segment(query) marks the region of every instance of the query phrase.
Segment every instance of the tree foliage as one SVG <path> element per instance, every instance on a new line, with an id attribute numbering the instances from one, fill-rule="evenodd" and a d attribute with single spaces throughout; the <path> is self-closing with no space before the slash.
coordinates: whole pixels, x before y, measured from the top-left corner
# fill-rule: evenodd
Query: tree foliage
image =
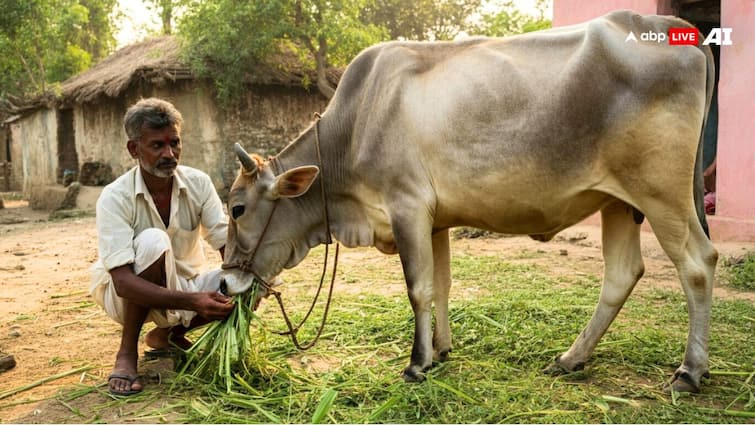
<path id="1" fill-rule="evenodd" d="M 184 8 L 188 2 L 185 0 L 144 0 L 147 7 L 158 15 L 162 26 L 160 31 L 164 35 L 169 35 L 173 33 L 176 17 Z"/>
<path id="2" fill-rule="evenodd" d="M 202 76 L 209 76 L 214 80 L 220 99 L 230 100 L 241 88 L 254 66 L 282 46 L 302 53 L 302 58 L 312 66 L 317 76 L 316 85 L 325 96 L 330 97 L 334 91 L 326 77 L 325 70 L 331 65 L 344 65 L 358 52 L 369 45 L 386 38 L 385 31 L 373 25 L 365 24 L 359 20 L 359 12 L 363 7 L 366 0 L 277 0 L 240 2 L 232 0 L 207 0 L 190 4 L 179 25 L 179 33 L 186 42 L 184 50 L 195 72 Z"/>
<path id="3" fill-rule="evenodd" d="M 389 32 L 390 39 L 419 40 L 452 40 L 471 26 L 471 19 L 480 9 L 483 4 L 482 0 L 418 0 L 410 2 L 402 0 L 374 0 L 362 10 L 361 17 L 364 22 L 386 28 Z"/>
<path id="4" fill-rule="evenodd" d="M 178 31 L 185 43 L 183 51 L 196 74 L 214 81 L 218 96 L 222 101 L 232 101 L 242 90 L 245 82 L 259 63 L 281 48 L 299 52 L 301 59 L 316 71 L 316 85 L 325 96 L 330 97 L 334 91 L 325 77 L 327 66 L 344 66 L 361 50 L 380 41 L 392 39 L 419 40 L 451 40 L 462 34 L 505 35 L 549 27 L 551 22 L 543 18 L 546 0 L 540 0 L 541 16 L 535 17 L 523 14 L 515 9 L 511 1 L 499 0 L 419 0 L 408 2 L 401 0 L 271 0 L 264 1 L 211 0 L 191 0 L 186 5 L 186 11 L 179 22 Z M 172 0 L 149 0 L 156 3 Z"/>
<path id="5" fill-rule="evenodd" d="M 113 50 L 115 46 L 113 11 L 119 0 L 79 0 L 80 4 L 88 10 L 88 19 L 81 29 L 77 34 L 78 39 L 77 44 L 91 56 L 92 63 L 95 63 L 109 55 Z"/>
<path id="6" fill-rule="evenodd" d="M 499 1 L 495 8 L 495 12 L 483 14 L 481 21 L 483 21 L 472 30 L 480 35 L 497 36 L 505 36 L 541 30 L 551 27 L 551 21 L 545 18 L 546 0 L 538 0 L 536 6 L 539 16 L 533 16 L 524 14 L 514 6 L 513 1 Z"/>
<path id="7" fill-rule="evenodd" d="M 59 82 L 89 67 L 93 59 L 100 59 L 108 54 L 114 43 L 110 13 L 117 0 L 0 0 L 0 8 L 3 12 L 0 16 L 0 98 L 5 108 L 14 99 L 24 96 L 46 93 Z"/>

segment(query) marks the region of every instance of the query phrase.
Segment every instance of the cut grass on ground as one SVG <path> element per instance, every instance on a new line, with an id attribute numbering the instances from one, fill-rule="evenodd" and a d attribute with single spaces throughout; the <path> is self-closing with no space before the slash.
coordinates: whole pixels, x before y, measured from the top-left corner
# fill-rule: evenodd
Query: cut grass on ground
<path id="1" fill-rule="evenodd" d="M 746 253 L 746 254 L 740 257 L 734 257 L 726 258 L 723 263 L 724 277 L 731 285 L 739 289 L 751 291 L 755 291 L 755 251 Z"/>
<path id="2" fill-rule="evenodd" d="M 753 360 L 755 355 L 755 307 L 746 301 L 714 301 L 710 343 L 711 379 L 705 381 L 702 394 L 668 394 L 662 389 L 682 359 L 687 331 L 686 303 L 680 291 L 640 291 L 631 297 L 582 372 L 553 378 L 540 371 L 568 347 L 590 318 L 601 287 L 592 276 L 552 279 L 535 266 L 508 264 L 493 256 L 456 256 L 452 263 L 454 284 L 479 289 L 462 301 L 451 301 L 451 324 L 455 346 L 450 360 L 428 371 L 426 383 L 404 384 L 398 374 L 408 362 L 413 330 L 412 310 L 404 294 L 378 295 L 364 293 L 335 296 L 324 338 L 310 351 L 299 353 L 287 338 L 270 333 L 285 327 L 276 308 L 269 307 L 262 322 L 252 323 L 252 347 L 247 360 L 248 370 L 236 374 L 228 393 L 226 385 L 214 385 L 199 379 L 183 378 L 159 385 L 151 384 L 138 399 L 115 400 L 131 413 L 116 419 L 120 422 L 158 421 L 166 417 L 172 422 L 213 423 L 300 422 L 347 423 L 752 423 L 755 408 Z M 310 288 L 296 291 L 300 296 L 285 299 L 291 310 L 303 315 Z M 304 341 L 313 335 L 316 319 L 303 330 Z M 135 401 L 144 405 L 135 411 L 125 408 Z M 60 397 L 73 407 L 76 400 L 64 394 Z M 77 413 L 76 421 L 98 420 Z M 377 271 L 373 280 L 384 278 Z"/>

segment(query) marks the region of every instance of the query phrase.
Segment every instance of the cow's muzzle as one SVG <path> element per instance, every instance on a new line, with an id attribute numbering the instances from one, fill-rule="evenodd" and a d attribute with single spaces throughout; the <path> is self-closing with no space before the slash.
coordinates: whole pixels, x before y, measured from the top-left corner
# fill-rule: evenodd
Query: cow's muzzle
<path id="1" fill-rule="evenodd" d="M 239 269 L 226 270 L 222 275 L 220 283 L 219 291 L 225 295 L 231 296 L 247 292 L 254 287 L 255 279 L 255 275 L 244 272 Z M 277 276 L 262 283 L 257 278 L 258 284 L 255 290 L 263 297 L 269 296 L 272 288 L 282 285 L 284 280 Z"/>

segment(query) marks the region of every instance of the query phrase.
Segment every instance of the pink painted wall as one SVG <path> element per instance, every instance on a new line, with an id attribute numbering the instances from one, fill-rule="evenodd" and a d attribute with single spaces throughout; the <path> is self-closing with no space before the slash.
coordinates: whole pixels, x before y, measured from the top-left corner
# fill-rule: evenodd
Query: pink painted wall
<path id="1" fill-rule="evenodd" d="M 732 39 L 734 46 L 721 46 L 721 63 L 719 87 L 719 133 L 717 167 L 717 214 L 725 217 L 755 220 L 755 122 L 754 118 L 755 114 L 755 2 L 748 0 L 732 1 L 721 1 L 721 27 L 732 27 Z"/>
<path id="2" fill-rule="evenodd" d="M 755 0 L 727 0 L 721 2 L 721 26 L 733 28 L 732 35 L 733 46 L 721 46 L 720 77 L 718 89 L 719 117 L 716 194 L 717 199 L 716 215 L 709 218 L 713 240 L 728 240 L 755 241 L 755 122 L 753 118 L 755 111 Z"/>

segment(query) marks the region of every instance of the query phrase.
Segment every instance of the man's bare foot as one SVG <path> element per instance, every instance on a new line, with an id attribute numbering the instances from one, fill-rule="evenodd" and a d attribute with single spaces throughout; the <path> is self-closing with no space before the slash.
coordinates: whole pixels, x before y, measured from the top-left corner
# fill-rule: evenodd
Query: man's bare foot
<path id="1" fill-rule="evenodd" d="M 111 393 L 117 395 L 130 395 L 139 392 L 143 389 L 143 384 L 139 381 L 137 373 L 137 353 L 123 353 L 119 352 L 116 357 L 116 361 L 113 371 L 108 379 L 108 386 Z"/>
<path id="2" fill-rule="evenodd" d="M 176 329 L 179 327 L 169 328 L 160 328 L 158 327 L 147 333 L 144 338 L 146 345 L 154 349 L 163 350 L 171 348 L 175 345 L 184 350 L 188 350 L 192 346 L 192 342 L 187 339 L 184 335 L 185 329 Z"/>

